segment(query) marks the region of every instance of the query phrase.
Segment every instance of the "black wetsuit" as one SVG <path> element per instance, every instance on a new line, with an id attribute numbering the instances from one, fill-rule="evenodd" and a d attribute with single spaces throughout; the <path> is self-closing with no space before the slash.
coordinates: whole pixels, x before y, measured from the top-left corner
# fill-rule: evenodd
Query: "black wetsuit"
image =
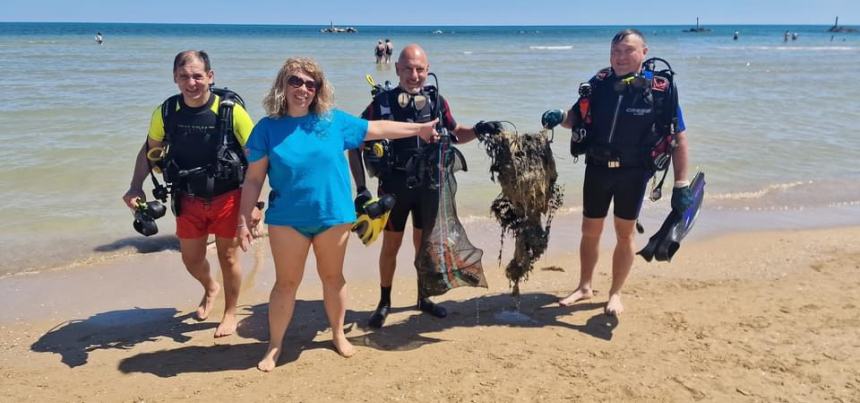
<path id="1" fill-rule="evenodd" d="M 588 218 L 602 218 L 607 215 L 610 202 L 614 202 L 614 216 L 628 220 L 637 220 L 646 190 L 648 180 L 654 174 L 646 160 L 650 146 L 646 140 L 651 138 L 654 125 L 659 121 L 671 120 L 671 108 L 659 110 L 653 106 L 668 94 L 668 81 L 655 77 L 650 99 L 643 90 L 619 84 L 620 78 L 606 68 L 591 79 L 592 91 L 590 103 L 592 121 L 588 135 L 588 148 L 585 159 L 587 164 L 583 189 L 583 215 Z M 677 132 L 682 132 L 684 128 L 680 108 L 676 107 L 678 122 Z M 577 102 L 569 113 L 579 118 L 579 106 Z"/>
<path id="2" fill-rule="evenodd" d="M 422 217 L 422 203 L 431 202 L 421 189 L 410 189 L 407 185 L 407 180 L 410 174 L 406 170 L 407 161 L 417 152 L 419 147 L 428 144 L 416 136 L 410 138 L 391 140 L 391 157 L 394 158 L 393 169 L 379 178 L 379 184 L 378 195 L 393 194 L 396 198 L 396 203 L 391 212 L 386 226 L 386 230 L 398 232 L 404 231 L 407 218 L 411 211 L 413 227 L 419 229 L 423 228 Z M 435 119 L 432 96 L 424 96 L 426 102 L 416 101 L 414 96 L 398 87 L 392 90 L 378 94 L 362 114 L 362 118 L 369 120 L 379 120 L 388 118 L 395 121 L 421 123 Z M 452 134 L 456 125 L 445 97 L 439 96 L 441 109 L 442 123 Z M 388 111 L 384 110 L 382 97 L 387 97 Z M 416 110 L 416 104 L 424 106 Z M 400 101 L 405 101 L 402 107 Z"/>

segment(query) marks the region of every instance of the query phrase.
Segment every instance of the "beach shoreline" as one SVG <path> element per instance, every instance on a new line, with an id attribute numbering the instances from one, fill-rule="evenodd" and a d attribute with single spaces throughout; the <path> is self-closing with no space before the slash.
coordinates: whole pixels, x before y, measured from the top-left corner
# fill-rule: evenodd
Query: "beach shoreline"
<path id="1" fill-rule="evenodd" d="M 332 351 L 313 261 L 308 262 L 295 317 L 287 336 L 285 357 L 273 373 L 265 376 L 254 369 L 267 340 L 266 301 L 274 277 L 267 244 L 243 256 L 245 282 L 240 300 L 241 320 L 237 334 L 217 341 L 212 336 L 220 312 L 215 311 L 207 322 L 197 322 L 189 318 L 201 294 L 174 252 L 161 252 L 104 262 L 93 267 L 3 278 L 0 287 L 10 304 L 0 318 L 0 384 L 9 400 L 66 401 L 70 399 L 119 401 L 206 400 L 238 397 L 253 401 L 287 398 L 294 401 L 490 401 L 611 399 L 624 401 L 771 400 L 799 401 L 822 400 L 857 401 L 860 388 L 860 369 L 849 362 L 860 354 L 860 299 L 855 291 L 860 282 L 860 248 L 854 240 L 860 235 L 860 226 L 714 233 L 687 241 L 671 263 L 648 264 L 637 258 L 624 292 L 626 311 L 616 320 L 601 314 L 610 280 L 606 252 L 596 271 L 596 298 L 564 309 L 553 302 L 573 289 L 578 278 L 577 229 L 563 219 L 554 226 L 550 248 L 521 288 L 523 297 L 515 302 L 497 260 L 498 232 L 482 227 L 466 226 L 473 241 L 484 249 L 484 267 L 490 289 L 460 288 L 437 298 L 452 314 L 444 320 L 432 319 L 414 312 L 415 279 L 409 248 L 401 252 L 393 295 L 394 311 L 385 328 L 374 331 L 363 327 L 378 298 L 376 250 L 351 241 L 345 272 L 349 286 L 348 336 L 358 348 L 358 356 L 345 360 Z M 713 226 L 704 220 L 697 231 Z"/>

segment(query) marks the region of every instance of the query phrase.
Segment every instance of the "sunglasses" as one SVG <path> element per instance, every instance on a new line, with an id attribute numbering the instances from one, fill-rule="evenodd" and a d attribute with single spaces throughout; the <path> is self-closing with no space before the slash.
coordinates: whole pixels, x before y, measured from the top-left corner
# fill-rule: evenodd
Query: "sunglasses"
<path id="1" fill-rule="evenodd" d="M 311 80 L 304 80 L 296 76 L 291 76 L 287 79 L 287 83 L 292 87 L 298 89 L 304 85 L 308 91 L 315 91 L 318 89 L 318 85 L 315 81 Z"/>

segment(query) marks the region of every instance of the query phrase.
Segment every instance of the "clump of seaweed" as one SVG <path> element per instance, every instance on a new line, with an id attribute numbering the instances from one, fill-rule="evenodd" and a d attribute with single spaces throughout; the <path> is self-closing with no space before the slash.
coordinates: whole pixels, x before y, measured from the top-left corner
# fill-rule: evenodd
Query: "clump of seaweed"
<path id="1" fill-rule="evenodd" d="M 535 261 L 545 252 L 548 242 L 551 224 L 554 214 L 563 202 L 563 190 L 557 183 L 558 176 L 550 144 L 552 140 L 547 131 L 531 134 L 520 135 L 506 131 L 496 135 L 486 135 L 479 138 L 492 162 L 490 168 L 491 180 L 500 184 L 502 191 L 492 203 L 491 210 L 502 229 L 499 256 L 500 265 L 505 235 L 510 234 L 515 238 L 515 250 L 513 258 L 506 267 L 506 276 L 511 283 L 514 297 L 519 296 L 519 282 L 527 278 Z"/>

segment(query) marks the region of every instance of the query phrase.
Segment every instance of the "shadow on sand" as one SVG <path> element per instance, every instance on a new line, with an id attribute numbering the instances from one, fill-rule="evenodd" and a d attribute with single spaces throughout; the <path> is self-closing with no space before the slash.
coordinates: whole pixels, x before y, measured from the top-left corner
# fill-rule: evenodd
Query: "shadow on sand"
<path id="1" fill-rule="evenodd" d="M 553 295 L 540 293 L 522 295 L 518 310 L 514 309 L 514 300 L 507 294 L 479 297 L 463 301 L 449 301 L 441 304 L 449 310 L 449 316 L 443 320 L 417 313 L 400 322 L 391 322 L 381 329 L 358 329 L 370 317 L 371 311 L 346 311 L 347 335 L 353 344 L 386 351 L 408 351 L 445 340 L 422 335 L 457 327 L 500 326 L 534 328 L 553 326 L 571 329 L 602 340 L 611 340 L 613 331 L 618 325 L 617 318 L 603 314 L 604 303 L 582 303 L 569 307 L 560 307 L 553 303 L 558 299 Z M 148 373 L 163 377 L 170 377 L 181 374 L 253 368 L 265 352 L 268 339 L 268 303 L 243 307 L 247 316 L 241 320 L 237 329 L 238 336 L 259 341 L 254 343 L 207 346 L 192 346 L 135 355 L 122 361 L 118 368 L 125 373 Z M 298 360 L 304 351 L 319 349 L 334 350 L 329 338 L 326 334 L 330 333 L 322 301 L 297 300 L 293 319 L 285 338 L 285 349 L 278 362 L 278 366 Z M 583 325 L 572 324 L 559 320 L 576 312 L 599 310 Z M 396 307 L 392 313 L 411 311 L 413 307 Z M 324 335 L 318 340 L 313 340 L 319 335 Z"/>
<path id="2" fill-rule="evenodd" d="M 569 307 L 562 307 L 556 304 L 558 297 L 543 293 L 523 294 L 518 302 L 508 294 L 502 294 L 478 297 L 463 301 L 451 301 L 440 304 L 450 311 L 446 319 L 437 319 L 417 312 L 404 321 L 391 323 L 364 335 L 350 338 L 353 344 L 384 350 L 404 351 L 416 349 L 426 344 L 444 341 L 423 336 L 420 334 L 437 332 L 456 327 L 499 326 L 530 328 L 537 328 L 549 326 L 568 328 L 602 340 L 611 340 L 613 331 L 618 325 L 617 317 L 603 314 L 604 303 L 582 303 Z M 598 310 L 584 325 L 571 324 L 560 320 L 576 312 Z M 348 312 L 347 322 L 353 321 L 364 325 L 371 312 Z"/>
<path id="3" fill-rule="evenodd" d="M 93 250 L 96 252 L 112 252 L 128 248 L 133 248 L 139 253 L 150 253 L 168 250 L 179 251 L 179 241 L 177 237 L 173 235 L 159 235 L 150 237 L 138 236 L 123 238 L 107 244 L 96 246 Z"/>
<path id="4" fill-rule="evenodd" d="M 86 364 L 91 351 L 103 349 L 130 349 L 143 342 L 154 341 L 159 338 L 169 338 L 181 344 L 191 339 L 187 333 L 216 327 L 216 323 L 187 322 L 192 314 L 177 316 L 179 311 L 173 308 L 161 308 L 147 309 L 135 308 L 96 314 L 86 319 L 79 319 L 67 321 L 56 326 L 31 345 L 31 351 L 60 354 L 62 362 L 72 368 Z"/>

